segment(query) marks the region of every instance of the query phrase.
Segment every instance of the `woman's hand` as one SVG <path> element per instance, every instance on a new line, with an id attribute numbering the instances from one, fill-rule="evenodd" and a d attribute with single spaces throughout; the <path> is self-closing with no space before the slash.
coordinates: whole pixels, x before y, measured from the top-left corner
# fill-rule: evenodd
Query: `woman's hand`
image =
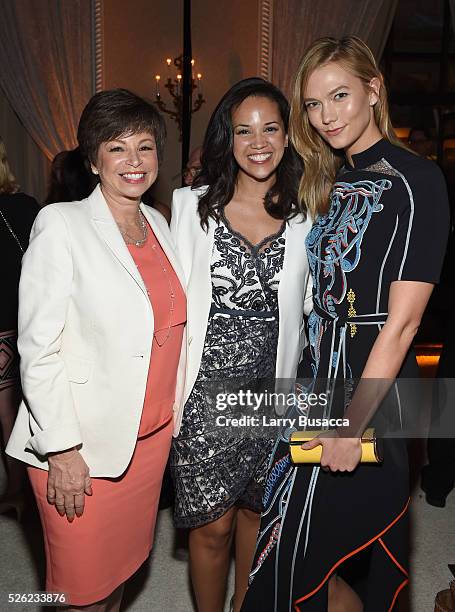
<path id="1" fill-rule="evenodd" d="M 89 474 L 89 469 L 79 452 L 75 449 L 69 449 L 69 450 L 49 455 L 48 459 L 49 469 L 47 491 L 47 496 L 49 503 L 54 504 L 61 517 L 66 515 L 69 522 L 73 521 L 75 516 L 82 516 L 84 509 L 85 502 L 84 495 L 92 495 L 91 480 Z"/>
<path id="2" fill-rule="evenodd" d="M 333 472 L 353 472 L 360 462 L 362 453 L 361 446 L 361 439 L 357 438 L 347 438 L 339 437 L 336 432 L 324 432 L 324 437 L 317 437 L 303 444 L 301 448 L 304 450 L 310 450 L 319 445 L 322 445 L 321 467 L 329 470 Z"/>

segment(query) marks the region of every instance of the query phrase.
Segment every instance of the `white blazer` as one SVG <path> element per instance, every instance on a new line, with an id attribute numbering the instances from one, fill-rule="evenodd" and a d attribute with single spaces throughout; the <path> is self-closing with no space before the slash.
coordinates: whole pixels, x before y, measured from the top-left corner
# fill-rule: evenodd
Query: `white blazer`
<path id="1" fill-rule="evenodd" d="M 171 232 L 187 283 L 187 318 L 188 352 L 187 373 L 183 396 L 184 403 L 186 402 L 194 385 L 200 368 L 212 296 L 212 289 L 210 268 L 216 222 L 210 218 L 208 232 L 201 228 L 199 215 L 197 211 L 198 197 L 205 189 L 194 191 L 189 187 L 174 190 L 172 207 Z M 278 290 L 279 322 L 279 332 L 276 363 L 276 379 L 292 379 L 296 377 L 297 368 L 306 340 L 303 315 L 310 313 L 312 306 L 312 286 L 305 246 L 305 238 L 312 224 L 309 217 L 305 220 L 299 215 L 289 221 L 286 230 L 285 253 L 282 274 Z M 180 422 L 176 422 L 176 430 L 179 430 Z"/>
<path id="2" fill-rule="evenodd" d="M 117 477 L 127 468 L 135 447 L 143 405 L 150 359 L 154 326 L 153 312 L 146 288 L 102 194 L 99 185 L 88 198 L 78 202 L 51 204 L 41 210 L 32 229 L 29 247 L 24 256 L 19 293 L 19 332 L 18 347 L 21 359 L 21 374 L 24 397 L 7 449 L 9 454 L 31 465 L 47 469 L 46 455 L 78 445 L 92 476 Z M 184 276 L 175 254 L 166 220 L 156 211 L 142 204 L 141 209 L 185 288 Z M 186 359 L 186 332 L 178 370 L 175 405 L 176 421 L 180 419 Z"/>

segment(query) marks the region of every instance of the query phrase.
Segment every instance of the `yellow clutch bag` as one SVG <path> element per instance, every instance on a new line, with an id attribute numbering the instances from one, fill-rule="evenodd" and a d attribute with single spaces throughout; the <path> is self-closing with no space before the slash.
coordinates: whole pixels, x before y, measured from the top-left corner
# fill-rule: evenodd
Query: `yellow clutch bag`
<path id="1" fill-rule="evenodd" d="M 315 437 L 328 432 L 321 431 L 296 431 L 291 434 L 289 445 L 290 449 L 291 459 L 294 464 L 315 464 L 320 463 L 322 452 L 322 446 L 320 445 L 310 450 L 305 450 L 301 448 L 302 444 L 311 440 Z M 362 450 L 361 463 L 380 463 L 382 460 L 382 450 L 379 443 L 375 435 L 375 430 L 371 428 L 366 430 L 361 439 L 361 448 Z"/>

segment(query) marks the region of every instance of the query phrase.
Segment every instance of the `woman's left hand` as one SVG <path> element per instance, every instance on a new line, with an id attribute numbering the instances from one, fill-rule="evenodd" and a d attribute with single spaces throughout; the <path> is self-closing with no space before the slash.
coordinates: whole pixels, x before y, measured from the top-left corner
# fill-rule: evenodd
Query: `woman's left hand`
<path id="1" fill-rule="evenodd" d="M 303 450 L 310 450 L 321 444 L 322 448 L 322 454 L 320 464 L 323 469 L 325 468 L 333 472 L 353 472 L 360 462 L 362 453 L 361 446 L 361 438 L 342 438 L 335 432 L 324 432 L 324 437 L 317 437 L 301 445 Z"/>

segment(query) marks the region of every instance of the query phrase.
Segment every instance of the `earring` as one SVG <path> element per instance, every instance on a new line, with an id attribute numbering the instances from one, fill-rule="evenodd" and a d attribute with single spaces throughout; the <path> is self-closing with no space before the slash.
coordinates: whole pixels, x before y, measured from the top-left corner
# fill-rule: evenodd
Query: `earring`
<path id="1" fill-rule="evenodd" d="M 97 169 L 92 169 L 92 173 L 96 175 L 100 174 L 99 173 Z"/>

